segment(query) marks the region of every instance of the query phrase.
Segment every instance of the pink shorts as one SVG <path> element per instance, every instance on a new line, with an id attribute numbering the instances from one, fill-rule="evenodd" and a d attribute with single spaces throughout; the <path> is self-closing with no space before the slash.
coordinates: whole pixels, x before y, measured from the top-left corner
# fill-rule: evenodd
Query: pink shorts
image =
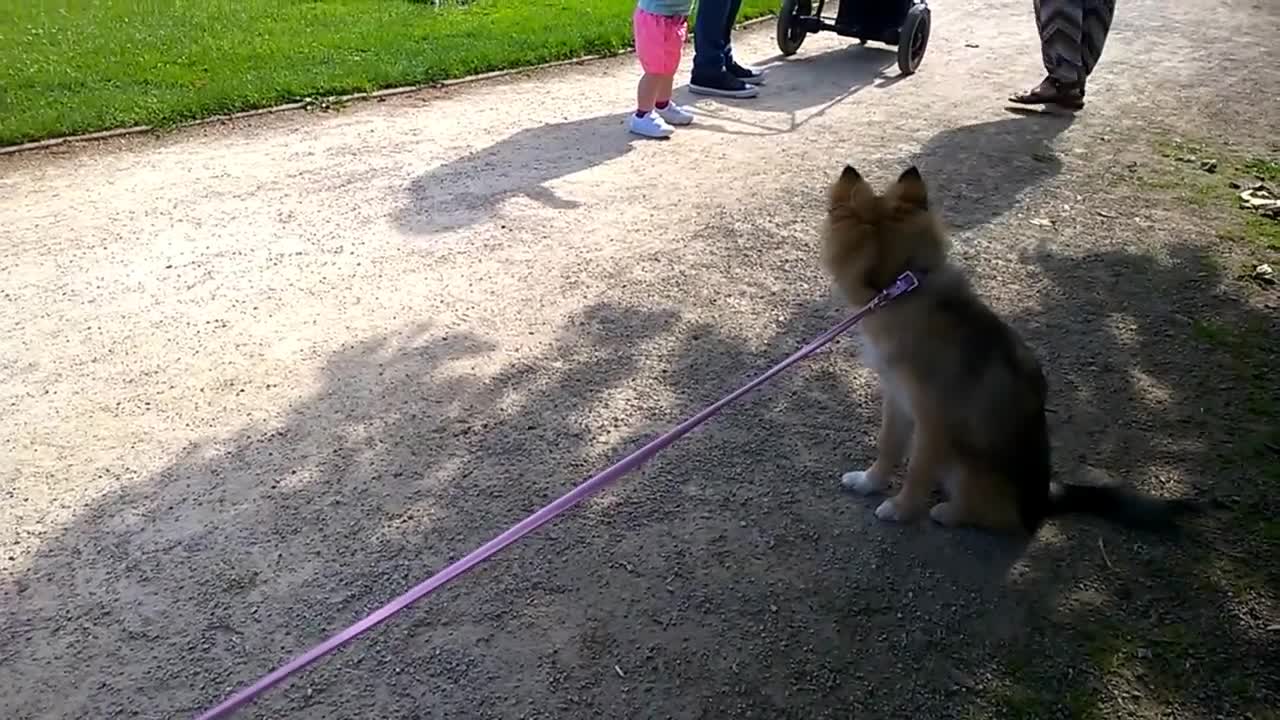
<path id="1" fill-rule="evenodd" d="M 641 66 L 644 72 L 659 75 L 674 75 L 678 69 L 681 57 L 682 49 L 687 37 L 687 18 L 683 16 L 668 16 L 660 15 L 636 8 L 633 17 L 634 39 L 636 52 Z"/>

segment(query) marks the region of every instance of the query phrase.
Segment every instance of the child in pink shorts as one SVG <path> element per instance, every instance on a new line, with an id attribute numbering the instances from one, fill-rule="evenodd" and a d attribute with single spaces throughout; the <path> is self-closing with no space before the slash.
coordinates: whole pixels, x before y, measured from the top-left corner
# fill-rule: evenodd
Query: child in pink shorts
<path id="1" fill-rule="evenodd" d="M 680 62 L 682 51 L 687 35 L 687 17 L 693 0 L 638 0 L 633 19 L 635 48 L 643 73 L 638 85 L 636 111 L 628 118 L 628 127 L 631 132 L 647 137 L 666 138 L 673 133 L 673 126 L 688 125 L 693 121 L 693 114 L 672 102 L 673 79 Z"/>

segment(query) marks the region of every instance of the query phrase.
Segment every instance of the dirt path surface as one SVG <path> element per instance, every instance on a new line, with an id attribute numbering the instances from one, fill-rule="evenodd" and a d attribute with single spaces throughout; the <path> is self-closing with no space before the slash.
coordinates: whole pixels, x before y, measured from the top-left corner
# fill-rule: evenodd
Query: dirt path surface
<path id="1" fill-rule="evenodd" d="M 1138 188 L 1155 136 L 1175 132 L 1273 152 L 1280 78 L 1274 47 L 1280 16 L 1269 2 L 1123 0 L 1085 111 L 1075 119 L 1009 114 L 1002 99 L 1041 77 L 1029 0 L 934 0 L 935 35 L 920 74 L 898 82 L 890 53 L 813 35 L 792 61 L 775 58 L 771 23 L 740 33 L 739 54 L 774 66 L 758 100 L 696 103 L 703 118 L 668 142 L 638 141 L 622 131 L 636 72 L 630 57 L 316 114 L 294 114 L 0 161 L 0 409 L 0 718 L 183 718 L 381 604 L 825 329 L 844 312 L 816 269 L 816 232 L 825 184 L 847 159 L 880 183 L 917 161 L 955 230 L 956 251 L 987 296 L 1034 342 L 1050 373 L 1059 472 L 1105 474 L 1157 493 L 1212 492 L 1230 506 L 1176 539 L 1150 538 L 1086 519 L 1056 521 L 1026 548 L 980 534 L 878 523 L 869 501 L 839 491 L 839 473 L 868 463 L 875 429 L 875 389 L 847 342 L 782 378 L 575 513 L 254 704 L 244 718 L 422 718 L 1277 717 L 1280 626 L 1273 471 L 1242 450 L 1254 391 L 1231 378 L 1236 356 L 1196 344 L 1198 322 L 1253 328 L 1275 349 L 1275 297 L 1236 284 L 1210 215 Z"/>

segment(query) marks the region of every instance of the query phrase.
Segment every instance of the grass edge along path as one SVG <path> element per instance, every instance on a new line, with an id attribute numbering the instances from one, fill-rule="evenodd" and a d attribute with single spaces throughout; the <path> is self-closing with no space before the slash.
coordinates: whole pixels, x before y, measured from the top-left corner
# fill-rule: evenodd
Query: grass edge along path
<path id="1" fill-rule="evenodd" d="M 429 2 L 409 0 L 341 0 L 278 2 L 263 0 L 196 2 L 189 0 L 102 0 L 93 4 L 38 0 L 0 8 L 0 148 L 113 131 L 163 128 L 293 103 L 322 104 L 324 98 L 365 95 L 383 89 L 421 86 L 593 56 L 615 55 L 632 50 L 631 15 L 635 0 L 479 0 L 436 8 Z M 778 0 L 744 0 L 740 23 L 775 13 Z"/>

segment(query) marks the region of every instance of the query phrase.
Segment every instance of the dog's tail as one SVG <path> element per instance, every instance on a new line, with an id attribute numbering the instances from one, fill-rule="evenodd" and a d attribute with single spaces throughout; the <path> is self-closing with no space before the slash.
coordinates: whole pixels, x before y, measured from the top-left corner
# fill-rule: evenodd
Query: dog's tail
<path id="1" fill-rule="evenodd" d="M 1186 515 L 1200 511 L 1203 505 L 1197 500 L 1188 498 L 1163 499 L 1143 494 L 1124 487 L 1053 482 L 1050 485 L 1048 516 L 1072 513 L 1085 513 L 1095 515 L 1133 529 L 1156 531 L 1169 531 L 1177 528 L 1179 519 Z"/>

